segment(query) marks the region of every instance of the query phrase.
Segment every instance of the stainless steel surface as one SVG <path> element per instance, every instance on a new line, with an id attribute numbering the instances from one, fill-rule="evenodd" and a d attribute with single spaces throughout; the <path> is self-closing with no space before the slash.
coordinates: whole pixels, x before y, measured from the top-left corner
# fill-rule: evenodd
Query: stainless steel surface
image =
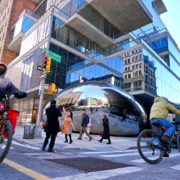
<path id="1" fill-rule="evenodd" d="M 122 90 L 108 84 L 103 83 L 94 81 L 92 82 L 86 82 L 72 88 L 62 91 L 57 98 L 57 104 L 61 109 L 63 105 L 64 106 L 71 106 L 73 114 L 73 120 L 76 127 L 79 132 L 81 125 L 81 116 L 83 111 L 85 110 L 91 119 L 92 122 L 91 133 L 102 133 L 103 129 L 102 120 L 104 114 L 106 114 L 109 120 L 110 132 L 111 135 L 137 135 L 139 131 L 139 121 L 145 121 L 146 116 L 144 111 L 142 107 L 133 97 Z M 63 122 L 63 117 L 61 119 Z"/>

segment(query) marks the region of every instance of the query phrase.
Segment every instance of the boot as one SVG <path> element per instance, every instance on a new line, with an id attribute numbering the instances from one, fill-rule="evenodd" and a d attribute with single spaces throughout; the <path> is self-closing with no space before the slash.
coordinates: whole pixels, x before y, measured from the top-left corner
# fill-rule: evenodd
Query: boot
<path id="1" fill-rule="evenodd" d="M 68 143 L 67 135 L 65 135 L 65 139 L 64 143 Z"/>
<path id="2" fill-rule="evenodd" d="M 111 141 L 109 137 L 108 141 L 109 142 L 105 144 L 111 144 Z"/>
<path id="3" fill-rule="evenodd" d="M 97 141 L 101 142 L 99 143 L 102 143 L 102 139 L 101 139 Z"/>
<path id="4" fill-rule="evenodd" d="M 72 144 L 73 141 L 72 140 L 71 134 L 69 134 L 69 138 L 70 140 L 69 144 Z"/>
<path id="5" fill-rule="evenodd" d="M 169 157 L 169 154 L 166 150 L 163 155 L 163 157 Z"/>
<path id="6" fill-rule="evenodd" d="M 164 146 L 165 146 L 167 153 L 170 153 L 171 151 L 171 141 L 169 137 L 170 136 L 163 135 L 161 138 L 162 141 Z"/>

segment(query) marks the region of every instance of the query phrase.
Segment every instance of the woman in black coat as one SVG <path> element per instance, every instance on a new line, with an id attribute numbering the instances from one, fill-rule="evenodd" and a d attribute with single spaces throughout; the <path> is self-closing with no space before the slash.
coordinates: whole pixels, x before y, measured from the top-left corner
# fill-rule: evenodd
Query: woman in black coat
<path id="1" fill-rule="evenodd" d="M 109 132 L 109 122 L 107 121 L 109 121 L 106 115 L 104 115 L 103 120 L 102 118 L 103 122 L 104 132 L 103 130 L 102 138 L 98 141 L 102 143 L 103 139 L 108 139 L 108 143 L 106 144 L 111 144 L 111 142 Z"/>

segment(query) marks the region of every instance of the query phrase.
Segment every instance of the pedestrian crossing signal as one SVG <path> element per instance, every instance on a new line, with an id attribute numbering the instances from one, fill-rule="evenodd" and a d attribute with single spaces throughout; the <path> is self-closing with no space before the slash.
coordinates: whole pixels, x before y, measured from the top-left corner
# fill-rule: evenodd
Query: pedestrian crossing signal
<path id="1" fill-rule="evenodd" d="M 51 69 L 51 58 L 47 56 L 44 58 L 44 68 L 46 73 L 50 73 Z"/>

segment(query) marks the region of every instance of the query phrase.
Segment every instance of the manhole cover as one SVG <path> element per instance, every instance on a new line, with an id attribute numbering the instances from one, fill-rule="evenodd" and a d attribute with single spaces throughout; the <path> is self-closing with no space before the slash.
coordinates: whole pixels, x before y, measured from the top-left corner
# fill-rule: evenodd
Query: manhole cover
<path id="1" fill-rule="evenodd" d="M 47 159 L 45 160 L 49 161 L 66 166 L 81 170 L 82 171 L 89 172 L 100 171 L 113 169 L 126 167 L 133 166 L 131 165 L 130 165 L 122 163 L 118 163 L 102 159 L 95 158 L 91 157 L 82 157 L 84 158 L 80 158 L 56 159 Z"/>

